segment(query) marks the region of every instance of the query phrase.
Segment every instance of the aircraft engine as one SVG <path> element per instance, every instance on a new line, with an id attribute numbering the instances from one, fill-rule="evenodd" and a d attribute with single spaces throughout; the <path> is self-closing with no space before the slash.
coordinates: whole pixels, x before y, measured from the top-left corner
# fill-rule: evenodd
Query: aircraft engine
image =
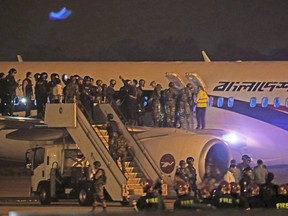
<path id="1" fill-rule="evenodd" d="M 186 160 L 187 157 L 192 156 L 194 159 L 194 166 L 197 172 L 197 185 L 205 181 L 213 181 L 217 182 L 221 180 L 226 172 L 232 157 L 229 147 L 223 140 L 216 136 L 203 134 L 196 134 L 192 132 L 180 129 L 170 128 L 157 128 L 135 135 L 135 136 L 144 147 L 143 151 L 150 155 L 154 159 L 153 163 L 157 165 L 163 177 L 163 180 L 171 186 L 172 185 L 176 169 L 178 167 L 180 160 Z"/>

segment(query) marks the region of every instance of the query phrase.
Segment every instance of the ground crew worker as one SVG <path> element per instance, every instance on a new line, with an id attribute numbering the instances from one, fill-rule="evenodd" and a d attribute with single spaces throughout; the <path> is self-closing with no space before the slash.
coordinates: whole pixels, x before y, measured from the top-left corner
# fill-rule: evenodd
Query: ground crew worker
<path id="1" fill-rule="evenodd" d="M 93 203 L 91 212 L 95 211 L 95 210 L 97 206 L 97 202 L 100 202 L 102 205 L 103 211 L 106 211 L 106 203 L 104 195 L 104 187 L 106 183 L 106 177 L 105 170 L 101 168 L 101 164 L 98 160 L 94 162 L 95 174 L 93 172 L 93 176 L 92 178 L 94 187 L 94 191 L 93 195 L 94 201 Z"/>
<path id="2" fill-rule="evenodd" d="M 22 84 L 22 88 L 23 96 L 25 100 L 25 117 L 29 117 L 31 114 L 32 105 L 33 87 L 31 77 L 32 79 L 32 74 L 31 72 L 27 72 L 26 74 L 26 78 L 23 80 Z"/>
<path id="3" fill-rule="evenodd" d="M 242 176 L 242 172 L 237 166 L 236 160 L 232 159 L 230 162 L 230 166 L 228 167 L 230 167 L 230 171 L 232 172 L 235 179 L 235 183 L 236 181 L 237 183 L 241 180 Z"/>
<path id="4" fill-rule="evenodd" d="M 187 157 L 186 161 L 187 165 L 186 170 L 187 168 L 188 180 L 190 189 L 194 192 L 194 196 L 197 197 L 198 195 L 198 191 L 196 183 L 197 179 L 197 175 L 196 170 L 194 166 L 194 158 L 192 157 Z"/>
<path id="5" fill-rule="evenodd" d="M 218 188 L 218 192 L 214 198 L 212 200 L 212 205 L 213 205 L 217 208 L 223 209 L 224 208 L 234 208 L 238 207 L 238 204 L 237 199 L 234 198 L 231 194 L 231 188 L 229 183 L 225 181 L 223 181 L 219 184 Z"/>
<path id="6" fill-rule="evenodd" d="M 238 200 L 239 202 L 238 206 L 242 209 L 249 210 L 250 208 L 247 198 L 243 196 L 241 196 L 241 188 L 239 184 L 240 183 L 232 182 L 230 184 L 231 189 L 231 193 L 232 197 Z"/>
<path id="7" fill-rule="evenodd" d="M 16 83 L 15 76 L 17 72 L 18 71 L 14 68 L 11 68 L 8 73 L 3 82 L 4 82 L 4 104 L 6 104 L 6 107 L 5 105 L 4 109 L 3 115 L 6 115 L 13 116 L 14 106 L 14 101 L 16 94 L 16 90 L 19 86 L 20 78 Z"/>
<path id="8" fill-rule="evenodd" d="M 118 137 L 120 133 L 119 127 L 116 121 L 113 119 L 114 117 L 112 113 L 108 113 L 110 114 L 107 114 L 107 123 L 106 128 L 108 135 L 108 139 L 109 151 L 114 160 L 117 160 L 117 152 L 116 140 Z"/>
<path id="9" fill-rule="evenodd" d="M 269 172 L 267 176 L 266 182 L 260 186 L 260 190 L 262 199 L 264 202 L 266 207 L 273 207 L 273 202 L 272 204 L 273 199 L 276 195 L 277 193 L 278 185 L 273 183 L 274 178 L 274 174 L 270 172 Z"/>
<path id="10" fill-rule="evenodd" d="M 165 90 L 164 90 L 163 94 L 164 108 L 165 109 L 166 125 L 168 127 L 174 127 L 175 125 L 176 107 L 176 102 L 178 94 L 178 93 L 175 87 L 175 83 L 174 82 L 170 82 L 169 84 L 169 88 Z"/>
<path id="11" fill-rule="evenodd" d="M 190 83 L 188 83 L 185 87 L 180 90 L 177 107 L 178 107 L 178 111 L 180 116 L 180 124 L 181 128 L 188 129 L 192 129 L 191 110 L 193 106 L 193 85 Z"/>
<path id="12" fill-rule="evenodd" d="M 199 86 L 196 100 L 196 113 L 197 125 L 196 129 L 205 129 L 205 122 L 206 108 L 208 104 L 208 96 L 206 92 L 205 92 L 203 87 L 201 86 Z"/>
<path id="13" fill-rule="evenodd" d="M 262 160 L 257 160 L 257 165 L 258 166 L 254 167 L 253 173 L 254 171 L 254 182 L 259 185 L 261 185 L 265 183 L 267 178 L 268 172 L 268 170 L 266 166 L 264 165 Z"/>
<path id="14" fill-rule="evenodd" d="M 117 149 L 116 151 L 117 157 L 118 160 L 120 158 L 122 173 L 126 173 L 126 170 L 125 163 L 127 160 L 127 155 L 129 147 L 127 139 L 121 134 L 122 135 L 119 135 L 116 141 Z"/>
<path id="15" fill-rule="evenodd" d="M 272 207 L 278 209 L 288 209 L 288 186 L 284 184 L 282 185 L 280 185 L 277 190 L 277 196 L 273 197 L 273 199 L 271 201 Z"/>
<path id="16" fill-rule="evenodd" d="M 177 184 L 177 198 L 174 203 L 174 210 L 185 210 L 189 209 L 194 210 L 207 210 L 212 208 L 205 203 L 199 203 L 198 199 L 195 197 L 190 195 L 190 189 L 188 184 L 183 181 L 178 181 Z"/>
<path id="17" fill-rule="evenodd" d="M 145 195 L 139 198 L 136 204 L 135 208 L 137 212 L 140 211 L 160 211 L 165 209 L 165 206 L 163 200 L 159 198 L 155 192 L 154 183 L 152 180 L 148 180 L 144 186 L 143 189 L 144 193 L 146 193 Z"/>
<path id="18" fill-rule="evenodd" d="M 264 208 L 265 206 L 265 204 L 261 198 L 260 193 L 260 188 L 257 184 L 253 183 L 250 183 L 248 186 L 248 198 L 247 198 L 250 208 Z"/>

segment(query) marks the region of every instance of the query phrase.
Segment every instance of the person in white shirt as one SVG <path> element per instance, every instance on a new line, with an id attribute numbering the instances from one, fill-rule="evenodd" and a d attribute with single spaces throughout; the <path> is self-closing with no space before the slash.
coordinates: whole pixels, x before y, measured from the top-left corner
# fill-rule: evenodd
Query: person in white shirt
<path id="1" fill-rule="evenodd" d="M 60 79 L 56 79 L 56 84 L 53 88 L 52 91 L 53 97 L 51 103 L 62 103 L 63 93 L 63 87 L 62 87 Z"/>

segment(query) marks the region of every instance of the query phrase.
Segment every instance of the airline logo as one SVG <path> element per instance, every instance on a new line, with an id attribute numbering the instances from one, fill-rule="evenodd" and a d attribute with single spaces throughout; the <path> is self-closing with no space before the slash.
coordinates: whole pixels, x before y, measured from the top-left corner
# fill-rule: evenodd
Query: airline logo
<path id="1" fill-rule="evenodd" d="M 213 91 L 226 91 L 238 92 L 242 91 L 253 92 L 260 92 L 267 91 L 271 92 L 275 90 L 276 89 L 280 90 L 284 90 L 288 91 L 288 82 L 243 82 L 225 81 L 220 81 L 218 85 L 214 87 Z"/>
<path id="2" fill-rule="evenodd" d="M 175 166 L 175 160 L 174 156 L 168 153 L 166 154 L 165 154 L 161 157 L 160 161 L 160 165 L 161 171 L 167 174 L 172 172 L 174 170 Z"/>

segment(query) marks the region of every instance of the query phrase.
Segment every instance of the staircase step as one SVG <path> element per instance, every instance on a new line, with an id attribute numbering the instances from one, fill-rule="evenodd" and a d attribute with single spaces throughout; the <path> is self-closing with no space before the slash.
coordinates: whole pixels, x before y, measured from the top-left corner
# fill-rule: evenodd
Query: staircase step
<path id="1" fill-rule="evenodd" d="M 139 172 L 128 172 L 127 174 L 128 178 L 139 178 L 143 179 L 144 177 L 143 173 Z"/>
<path id="2" fill-rule="evenodd" d="M 142 181 L 142 179 L 140 178 L 128 178 L 127 183 L 128 184 L 140 184 Z"/>

